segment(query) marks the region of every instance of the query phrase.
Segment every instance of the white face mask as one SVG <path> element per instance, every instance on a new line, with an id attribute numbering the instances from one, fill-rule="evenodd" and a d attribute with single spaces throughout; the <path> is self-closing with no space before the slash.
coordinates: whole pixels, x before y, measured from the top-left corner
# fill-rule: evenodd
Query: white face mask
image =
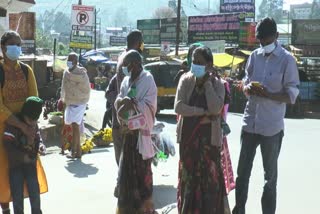
<path id="1" fill-rule="evenodd" d="M 273 52 L 276 47 L 275 43 L 274 42 L 270 44 L 265 46 L 261 46 L 261 48 L 262 48 L 264 53 L 268 54 L 272 52 Z"/>

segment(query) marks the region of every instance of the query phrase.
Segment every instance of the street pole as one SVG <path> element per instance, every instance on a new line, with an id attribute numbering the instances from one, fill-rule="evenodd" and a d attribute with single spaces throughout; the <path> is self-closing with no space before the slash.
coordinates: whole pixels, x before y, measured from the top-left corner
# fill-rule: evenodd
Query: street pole
<path id="1" fill-rule="evenodd" d="M 288 49 L 289 47 L 289 40 L 290 32 L 289 34 L 290 26 L 290 11 L 288 11 Z"/>
<path id="2" fill-rule="evenodd" d="M 81 47 L 79 50 L 79 60 L 78 64 L 80 65 L 81 63 L 80 64 L 81 58 Z M 82 5 L 82 0 L 79 0 L 78 3 L 78 5 Z"/>
<path id="3" fill-rule="evenodd" d="M 210 0 L 208 0 L 208 14 L 210 14 Z"/>
<path id="4" fill-rule="evenodd" d="M 95 7 L 95 19 L 94 34 L 94 48 L 96 51 L 97 39 L 96 41 L 97 36 L 96 38 L 97 24 L 97 11 Z"/>
<path id="5" fill-rule="evenodd" d="M 175 54 L 178 58 L 179 52 L 179 47 L 180 31 L 180 26 L 181 10 L 181 0 L 178 0 L 177 15 L 176 31 L 176 45 Z"/>

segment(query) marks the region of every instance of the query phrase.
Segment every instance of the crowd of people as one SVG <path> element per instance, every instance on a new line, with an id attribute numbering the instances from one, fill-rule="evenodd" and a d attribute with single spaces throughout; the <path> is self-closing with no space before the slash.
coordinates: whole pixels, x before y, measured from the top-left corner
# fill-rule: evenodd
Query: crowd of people
<path id="1" fill-rule="evenodd" d="M 177 117 L 177 143 L 179 143 L 179 169 L 177 199 L 179 214 L 222 214 L 231 213 L 227 195 L 235 187 L 236 202 L 232 214 L 245 214 L 245 207 L 248 195 L 249 179 L 257 147 L 260 146 L 262 155 L 265 185 L 261 201 L 263 214 L 276 214 L 277 165 L 284 133 L 284 120 L 286 103 L 294 103 L 298 95 L 299 76 L 294 58 L 277 43 L 278 34 L 275 21 L 268 17 L 261 20 L 256 26 L 256 36 L 262 46 L 251 53 L 248 60 L 243 85 L 243 91 L 248 99 L 244 113 L 241 137 L 241 149 L 238 165 L 236 182 L 225 181 L 233 176 L 225 173 L 226 161 L 228 150 L 226 136 L 229 132 L 226 120 L 229 98 L 229 87 L 227 82 L 220 77 L 213 65 L 212 50 L 199 42 L 190 46 L 187 59 L 182 70 L 174 80 L 178 83 L 174 106 Z M 134 30 L 127 37 L 127 49 L 119 58 L 115 74 L 112 78 L 105 94 L 108 103 L 104 121 L 108 120 L 108 114 L 112 111 L 112 130 L 115 152 L 115 158 L 118 168 L 116 184 L 113 195 L 118 198 L 117 214 L 156 214 L 152 200 L 153 186 L 153 177 L 151 163 L 156 152 L 151 139 L 151 132 L 154 125 L 157 106 L 157 87 L 152 75 L 143 69 L 143 59 L 141 55 L 143 48 L 143 36 L 140 31 Z M 47 191 L 45 175 L 37 154 L 37 148 L 41 140 L 36 123 L 41 111 L 42 100 L 38 96 L 35 79 L 31 68 L 18 61 L 21 50 L 21 39 L 16 32 L 6 32 L 1 39 L 1 46 L 5 61 L 0 66 L 1 93 L 0 100 L 0 131 L 5 134 L 0 140 L 0 200 L 3 213 L 9 213 L 9 203 L 12 199 L 15 214 L 23 213 L 23 196 L 29 195 L 33 214 L 41 213 L 40 202 L 40 194 Z M 72 52 L 68 58 L 68 67 L 63 76 L 61 97 L 65 107 L 64 122 L 72 126 L 73 138 L 70 158 L 81 158 L 80 136 L 84 113 L 90 94 L 89 80 L 85 69 L 78 66 L 78 56 Z M 23 192 L 23 180 L 27 182 L 28 192 Z M 27 76 L 22 70 L 27 66 Z"/>

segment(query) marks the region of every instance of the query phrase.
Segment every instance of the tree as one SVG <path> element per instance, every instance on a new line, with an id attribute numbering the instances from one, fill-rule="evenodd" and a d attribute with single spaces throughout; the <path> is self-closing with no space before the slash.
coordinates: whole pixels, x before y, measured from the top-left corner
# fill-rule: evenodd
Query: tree
<path id="1" fill-rule="evenodd" d="M 53 39 L 50 34 L 45 33 L 41 28 L 37 28 L 39 29 L 36 29 L 36 42 L 35 40 L 37 48 L 47 48 L 51 50 L 53 50 Z"/>
<path id="2" fill-rule="evenodd" d="M 282 18 L 283 6 L 283 0 L 262 0 L 262 1 L 259 7 L 259 12 L 258 19 L 261 19 L 268 16 L 268 17 L 272 17 L 277 23 L 281 23 L 280 22 Z"/>
<path id="3" fill-rule="evenodd" d="M 311 12 L 310 18 L 313 19 L 319 19 L 320 17 L 320 1 L 318 0 L 313 0 Z"/>
<path id="4" fill-rule="evenodd" d="M 173 9 L 172 9 L 168 7 L 161 7 L 156 9 L 153 15 L 153 18 L 159 19 L 168 18 L 173 18 L 177 16 Z"/>
<path id="5" fill-rule="evenodd" d="M 119 7 L 115 12 L 114 17 L 114 23 L 115 27 L 119 27 L 126 26 L 128 21 L 128 13 L 127 8 L 123 7 Z"/>

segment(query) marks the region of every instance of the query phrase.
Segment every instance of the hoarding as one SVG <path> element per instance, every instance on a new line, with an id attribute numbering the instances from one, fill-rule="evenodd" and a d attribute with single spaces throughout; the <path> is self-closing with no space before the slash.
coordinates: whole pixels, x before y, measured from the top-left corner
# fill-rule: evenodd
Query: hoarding
<path id="1" fill-rule="evenodd" d="M 112 36 L 110 36 L 110 45 L 113 46 L 126 46 L 127 39 L 125 38 L 127 37 Z"/>
<path id="2" fill-rule="evenodd" d="M 255 0 L 220 0 L 220 13 L 240 13 L 244 12 L 246 14 L 245 21 L 248 22 L 253 22 L 255 18 Z"/>
<path id="3" fill-rule="evenodd" d="M 169 18 L 165 19 L 161 19 L 160 37 L 160 41 L 162 42 L 166 42 L 175 43 L 176 41 L 176 34 L 177 18 Z M 187 32 L 187 19 L 185 18 L 181 18 L 180 25 L 180 32 L 179 39 L 180 37 L 180 42 L 186 42 L 187 40 L 187 36 L 186 38 Z"/>
<path id="4" fill-rule="evenodd" d="M 294 45 L 320 45 L 320 19 L 314 19 L 312 20 L 292 20 L 292 28 L 291 43 Z"/>
<path id="5" fill-rule="evenodd" d="M 137 20 L 137 28 L 141 31 L 143 35 L 143 39 L 145 44 L 160 44 L 160 19 L 146 19 L 144 20 Z"/>
<path id="6" fill-rule="evenodd" d="M 232 14 L 221 14 L 205 16 L 189 16 L 188 35 L 188 43 L 192 43 L 200 41 L 224 40 L 228 43 L 238 44 L 239 39 L 240 21 L 243 21 L 246 15 L 242 13 L 236 13 Z"/>

